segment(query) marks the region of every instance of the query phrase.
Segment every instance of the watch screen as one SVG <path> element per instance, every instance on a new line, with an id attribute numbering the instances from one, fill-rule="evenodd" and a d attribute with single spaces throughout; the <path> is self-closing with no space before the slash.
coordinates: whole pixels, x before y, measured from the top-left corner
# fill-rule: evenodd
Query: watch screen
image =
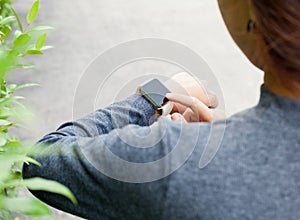
<path id="1" fill-rule="evenodd" d="M 167 101 L 165 97 L 167 93 L 170 93 L 170 89 L 169 91 L 159 80 L 155 79 L 153 79 L 140 88 L 142 95 L 146 96 L 147 99 L 154 104 L 155 107 L 158 108 L 160 107 Z"/>

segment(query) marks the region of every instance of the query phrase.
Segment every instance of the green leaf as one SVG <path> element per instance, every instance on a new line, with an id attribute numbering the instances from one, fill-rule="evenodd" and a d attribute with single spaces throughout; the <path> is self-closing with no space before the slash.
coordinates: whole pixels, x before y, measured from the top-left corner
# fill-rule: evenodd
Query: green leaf
<path id="1" fill-rule="evenodd" d="M 6 87 L 8 92 L 9 93 L 13 93 L 18 90 L 29 87 L 38 86 L 39 86 L 39 84 L 31 83 L 27 83 L 29 84 L 24 84 L 16 86 L 18 85 L 14 84 L 11 84 Z M 0 111 L 1 113 L 1 109 Z"/>
<path id="2" fill-rule="evenodd" d="M 41 35 L 38 39 L 35 46 L 37 50 L 39 50 L 43 47 L 47 37 L 47 33 L 45 33 Z"/>
<path id="3" fill-rule="evenodd" d="M 33 4 L 27 16 L 27 23 L 29 24 L 33 23 L 34 19 L 35 20 L 38 13 L 39 7 L 39 0 L 36 0 Z"/>
<path id="4" fill-rule="evenodd" d="M 7 152 L 7 153 L 11 155 L 12 151 L 13 153 L 17 153 L 19 155 L 21 154 L 26 155 L 26 149 L 21 148 L 23 147 L 22 143 L 17 140 L 11 139 L 8 140 L 10 141 L 6 144 Z"/>
<path id="5" fill-rule="evenodd" d="M 31 38 L 31 36 L 27 34 L 21 34 L 21 35 L 17 37 L 14 41 L 14 48 L 19 48 L 19 49 L 24 47 L 30 42 Z"/>
<path id="6" fill-rule="evenodd" d="M 0 133 L 0 145 L 1 147 L 5 145 L 7 142 L 8 137 L 7 136 L 5 133 Z"/>
<path id="7" fill-rule="evenodd" d="M 18 162 L 23 162 L 27 164 L 32 163 L 30 164 L 34 164 L 38 166 L 41 166 L 41 164 L 37 161 L 32 158 L 25 156 L 26 152 L 22 152 L 22 151 L 26 151 L 19 146 L 19 148 L 15 146 L 16 147 L 10 146 L 6 146 L 6 154 L 4 155 L 0 155 L 0 159 L 1 171 L 3 171 L 2 168 L 3 167 L 8 167 L 12 165 L 13 163 Z M 23 154 L 25 155 L 21 155 L 21 153 Z M 2 174 L 1 172 L 0 175 Z M 15 143 L 17 143 L 16 141 Z"/>
<path id="8" fill-rule="evenodd" d="M 16 84 L 10 84 L 6 86 L 6 89 L 8 93 L 12 93 L 17 86 Z"/>
<path id="9" fill-rule="evenodd" d="M 13 90 L 13 92 L 14 92 L 20 89 L 31 87 L 35 86 L 39 86 L 39 84 L 33 83 L 26 83 L 28 84 L 23 84 L 15 87 Z"/>
<path id="10" fill-rule="evenodd" d="M 6 144 L 7 140 L 3 138 L 0 137 L 0 147 L 4 146 Z"/>
<path id="11" fill-rule="evenodd" d="M 2 200 L 1 209 L 7 210 L 13 212 L 17 212 L 22 213 L 26 215 L 34 215 L 38 216 L 45 215 L 50 215 L 51 213 L 50 211 L 45 204 L 40 201 L 36 199 L 30 198 L 11 198 L 3 197 Z"/>
<path id="12" fill-rule="evenodd" d="M 15 19 L 15 17 L 14 16 L 10 16 L 8 17 L 7 17 L 1 20 L 0 22 L 0 26 L 2 26 L 9 23 L 13 22 Z"/>
<path id="13" fill-rule="evenodd" d="M 0 155 L 0 164 L 1 168 L 0 177 L 1 181 L 3 181 L 5 179 L 9 176 L 11 172 L 11 168 L 13 163 L 13 159 L 9 156 L 6 155 L 6 152 L 2 152 Z M 2 188 L 3 188 L 2 185 L 0 181 L 0 183 Z"/>
<path id="14" fill-rule="evenodd" d="M 20 30 L 16 30 L 14 34 L 14 40 L 18 38 L 22 33 Z"/>
<path id="15" fill-rule="evenodd" d="M 51 49 L 54 47 L 52 46 L 43 46 L 40 50 L 42 51 L 46 50 Z"/>
<path id="16" fill-rule="evenodd" d="M 6 120 L 0 119 L 0 126 L 6 126 L 12 123 L 12 122 Z"/>
<path id="17" fill-rule="evenodd" d="M 14 9 L 14 8 L 10 6 L 10 8 L 14 15 L 17 20 L 20 31 L 23 32 L 23 27 L 18 15 Z"/>
<path id="18" fill-rule="evenodd" d="M 27 49 L 26 54 L 31 55 L 35 54 L 39 55 L 43 55 L 43 52 L 39 50 L 28 50 Z"/>
<path id="19" fill-rule="evenodd" d="M 22 186 L 26 187 L 31 190 L 39 190 L 46 191 L 63 195 L 68 198 L 74 203 L 72 204 L 77 204 L 77 200 L 69 189 L 63 185 L 57 182 L 40 178 L 30 178 L 32 179 L 18 180 L 12 181 L 7 183 L 7 186 L 14 187 L 18 187 Z"/>
<path id="20" fill-rule="evenodd" d="M 15 113 L 14 109 L 12 109 L 8 107 L 1 107 L 0 110 L 0 119 L 6 119 L 10 116 L 11 116 Z"/>
<path id="21" fill-rule="evenodd" d="M 0 107 L 1 107 L 10 103 L 17 103 L 18 98 L 19 99 L 23 99 L 23 97 L 19 96 L 12 96 L 10 97 L 0 98 Z"/>
<path id="22" fill-rule="evenodd" d="M 7 124 L 0 128 L 0 132 L 2 132 L 6 130 L 10 127 L 16 124 L 16 122 L 12 122 L 8 124 Z M 6 121 L 1 119 L 0 119 L 0 121 Z"/>
<path id="23" fill-rule="evenodd" d="M 40 32 L 55 29 L 53 27 L 47 26 L 37 26 L 35 27 L 34 27 L 28 30 L 27 33 L 36 32 Z"/>
<path id="24" fill-rule="evenodd" d="M 18 64 L 14 66 L 17 68 L 21 68 L 25 69 L 34 68 L 34 65 L 32 64 Z"/>
<path id="25" fill-rule="evenodd" d="M 2 36 L 3 34 L 2 39 L 6 39 L 9 35 L 11 31 L 11 27 L 7 25 L 6 24 L 3 28 L 2 26 L 2 34 L 1 32 Z"/>

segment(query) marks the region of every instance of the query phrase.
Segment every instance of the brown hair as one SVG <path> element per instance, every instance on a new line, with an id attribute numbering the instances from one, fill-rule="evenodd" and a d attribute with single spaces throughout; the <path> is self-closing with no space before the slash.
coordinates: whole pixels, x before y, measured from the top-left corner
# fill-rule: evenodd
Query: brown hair
<path id="1" fill-rule="evenodd" d="M 300 80 L 300 0 L 252 0 L 252 4 L 256 18 L 257 27 L 261 34 L 265 43 L 266 49 L 267 61 L 271 70 L 276 72 L 283 78 L 287 77 L 291 80 Z"/>

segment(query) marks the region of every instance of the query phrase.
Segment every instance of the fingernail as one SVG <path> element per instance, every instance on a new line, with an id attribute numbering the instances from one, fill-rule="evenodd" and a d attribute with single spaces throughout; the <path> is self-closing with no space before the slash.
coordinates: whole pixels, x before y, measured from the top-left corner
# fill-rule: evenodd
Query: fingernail
<path id="1" fill-rule="evenodd" d="M 178 113 L 175 113 L 171 115 L 171 119 L 174 121 L 181 121 L 183 116 L 182 115 Z"/>
<path id="2" fill-rule="evenodd" d="M 178 114 L 175 113 L 171 115 L 171 119 L 173 120 L 177 120 L 178 118 Z"/>

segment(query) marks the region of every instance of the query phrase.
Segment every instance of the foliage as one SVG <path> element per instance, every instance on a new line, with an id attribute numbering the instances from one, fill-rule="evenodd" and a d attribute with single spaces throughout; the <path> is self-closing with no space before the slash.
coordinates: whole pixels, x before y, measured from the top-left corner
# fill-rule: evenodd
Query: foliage
<path id="1" fill-rule="evenodd" d="M 33 4 L 27 16 L 27 22 L 25 30 L 16 12 L 11 5 L 12 0 L 0 0 L 0 95 L 0 166 L 1 170 L 0 175 L 0 219 L 12 219 L 12 213 L 19 213 L 31 216 L 37 216 L 49 214 L 50 212 L 46 205 L 37 199 L 18 196 L 18 187 L 25 187 L 35 190 L 44 190 L 60 194 L 66 196 L 74 203 L 76 203 L 76 199 L 66 187 L 56 182 L 37 178 L 22 180 L 22 167 L 23 163 L 32 163 L 41 166 L 38 162 L 27 156 L 28 148 L 19 140 L 17 136 L 11 134 L 11 128 L 22 123 L 22 115 L 26 107 L 19 102 L 22 97 L 13 94 L 18 90 L 35 85 L 31 84 L 20 85 L 8 84 L 6 81 L 7 76 L 12 70 L 20 68 L 31 68 L 32 64 L 23 64 L 24 58 L 28 55 L 43 54 L 43 50 L 50 48 L 44 46 L 47 36 L 46 31 L 51 27 L 41 26 L 31 26 L 36 18 L 38 13 L 40 1 L 36 0 Z"/>

